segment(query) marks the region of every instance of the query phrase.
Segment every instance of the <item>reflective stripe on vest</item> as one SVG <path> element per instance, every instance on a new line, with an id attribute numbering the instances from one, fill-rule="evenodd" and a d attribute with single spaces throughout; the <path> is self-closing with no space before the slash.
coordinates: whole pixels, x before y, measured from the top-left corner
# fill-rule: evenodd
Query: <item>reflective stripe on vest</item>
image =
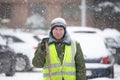
<path id="1" fill-rule="evenodd" d="M 64 54 L 63 63 L 61 64 L 60 60 L 57 54 L 56 47 L 55 49 L 55 44 L 50 44 L 49 47 L 50 59 L 51 65 L 52 79 L 53 80 L 62 80 L 63 77 L 64 79 L 65 80 L 76 80 L 76 72 L 75 63 L 74 59 L 76 51 L 76 43 L 72 41 L 71 43 L 71 47 L 70 45 L 65 45 L 65 50 Z M 46 58 L 46 63 L 43 70 L 44 76 L 44 80 L 51 80 L 49 79 L 49 75 L 48 64 L 47 60 Z"/>

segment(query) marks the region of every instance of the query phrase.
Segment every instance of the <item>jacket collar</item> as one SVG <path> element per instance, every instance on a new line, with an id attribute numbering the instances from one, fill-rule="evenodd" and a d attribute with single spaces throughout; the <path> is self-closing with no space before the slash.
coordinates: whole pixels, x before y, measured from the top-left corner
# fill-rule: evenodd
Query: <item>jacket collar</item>
<path id="1" fill-rule="evenodd" d="M 70 45 L 71 43 L 71 39 L 67 32 L 67 30 L 64 37 L 60 42 L 63 43 Z M 49 39 L 48 44 L 56 43 L 60 43 L 57 41 L 56 42 L 56 38 L 55 40 L 50 32 L 49 34 Z"/>

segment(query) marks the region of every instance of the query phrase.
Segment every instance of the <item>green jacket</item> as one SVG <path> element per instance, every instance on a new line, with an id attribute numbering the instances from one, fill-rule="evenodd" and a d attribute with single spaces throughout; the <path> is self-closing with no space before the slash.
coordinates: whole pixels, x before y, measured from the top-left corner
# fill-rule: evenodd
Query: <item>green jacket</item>
<path id="1" fill-rule="evenodd" d="M 77 42 L 76 46 L 77 44 L 77 49 L 76 54 L 74 60 L 75 58 L 76 70 L 76 80 L 86 80 L 86 70 L 85 63 L 82 51 L 79 43 L 77 41 L 76 44 Z M 42 68 L 44 65 L 46 61 L 45 56 L 46 58 L 46 54 L 45 51 L 41 50 L 41 43 L 39 43 L 38 46 L 38 48 L 35 53 L 34 56 L 32 63 L 35 67 L 40 68 Z M 65 44 L 63 43 L 55 43 L 56 48 L 58 55 L 59 59 L 60 57 L 61 63 L 63 61 L 64 53 L 63 55 Z"/>

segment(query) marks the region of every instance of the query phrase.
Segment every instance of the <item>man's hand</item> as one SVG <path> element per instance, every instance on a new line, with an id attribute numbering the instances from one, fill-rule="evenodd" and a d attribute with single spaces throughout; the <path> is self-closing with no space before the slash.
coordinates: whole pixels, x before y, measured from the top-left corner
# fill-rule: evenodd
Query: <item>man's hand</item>
<path id="1" fill-rule="evenodd" d="M 48 43 L 49 38 L 43 38 L 41 44 L 41 50 L 45 51 L 46 50 L 45 43 L 46 41 Z"/>

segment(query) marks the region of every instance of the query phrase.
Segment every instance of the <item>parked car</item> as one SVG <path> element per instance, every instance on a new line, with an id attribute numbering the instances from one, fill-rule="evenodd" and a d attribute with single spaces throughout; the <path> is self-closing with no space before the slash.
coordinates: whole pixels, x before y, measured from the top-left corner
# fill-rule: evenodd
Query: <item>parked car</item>
<path id="1" fill-rule="evenodd" d="M 0 73 L 5 73 L 6 76 L 13 76 L 15 73 L 16 57 L 14 50 L 13 50 L 9 47 L 6 45 L 6 43 L 1 34 L 0 35 Z"/>
<path id="2" fill-rule="evenodd" d="M 115 59 L 115 63 L 118 63 L 118 60 L 117 57 L 118 59 L 117 55 L 117 51 L 118 45 L 117 47 L 118 44 L 117 43 L 113 38 L 109 37 L 104 37 L 105 40 L 105 44 L 107 48 L 114 57 Z"/>
<path id="3" fill-rule="evenodd" d="M 117 47 L 117 43 L 113 38 L 109 37 L 105 37 L 105 44 L 109 51 L 114 55 L 116 54 L 116 50 L 118 46 Z"/>
<path id="4" fill-rule="evenodd" d="M 113 54 L 115 58 L 115 62 L 120 65 L 120 32 L 118 30 L 114 29 L 107 28 L 103 30 L 102 33 L 106 41 L 106 44 L 109 51 Z"/>
<path id="5" fill-rule="evenodd" d="M 31 71 L 33 69 L 32 60 L 32 59 L 34 55 L 34 51 L 36 50 L 38 43 L 39 42 L 35 39 L 33 34 L 31 33 L 19 31 L 9 31 L 5 30 L 7 31 L 2 31 L 2 33 L 6 39 L 7 41 L 8 46 L 10 46 L 13 50 L 14 48 L 15 53 L 17 54 L 16 56 L 17 60 L 15 69 L 17 70 L 15 71 Z"/>
<path id="6" fill-rule="evenodd" d="M 87 79 L 101 77 L 105 77 L 114 78 L 114 57 L 112 55 L 107 49 L 105 45 L 104 40 L 101 34 L 101 30 L 95 28 L 85 27 L 68 27 L 67 29 L 70 34 L 70 35 L 72 38 L 73 39 L 79 42 L 80 44 L 84 55 L 86 68 L 86 73 Z"/>

